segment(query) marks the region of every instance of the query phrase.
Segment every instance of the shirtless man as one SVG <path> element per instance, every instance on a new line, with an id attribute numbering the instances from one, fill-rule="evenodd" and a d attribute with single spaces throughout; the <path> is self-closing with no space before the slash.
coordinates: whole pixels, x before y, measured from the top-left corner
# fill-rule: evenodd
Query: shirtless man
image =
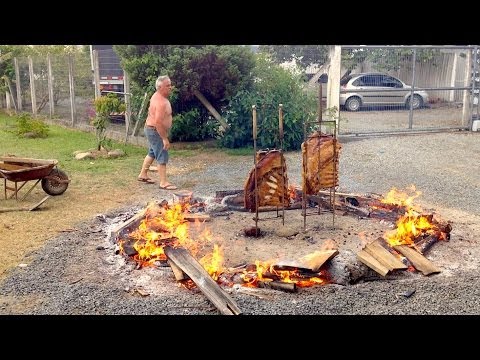
<path id="1" fill-rule="evenodd" d="M 169 157 L 168 151 L 170 147 L 170 143 L 168 137 L 168 132 L 172 125 L 172 109 L 168 97 L 172 89 L 171 81 L 168 76 L 162 75 L 157 78 L 155 85 L 157 90 L 150 99 L 148 114 L 145 124 L 144 132 L 149 144 L 149 148 L 148 153 L 144 159 L 141 171 L 137 180 L 148 183 L 155 183 L 148 176 L 147 172 L 154 159 L 157 161 L 157 169 L 160 181 L 159 184 L 161 189 L 172 190 L 178 189 L 176 186 L 167 181 L 166 167 Z"/>

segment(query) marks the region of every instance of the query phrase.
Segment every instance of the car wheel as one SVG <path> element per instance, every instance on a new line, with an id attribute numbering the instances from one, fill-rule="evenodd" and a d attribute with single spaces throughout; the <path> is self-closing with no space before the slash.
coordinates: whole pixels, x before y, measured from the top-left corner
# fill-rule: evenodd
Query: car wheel
<path id="1" fill-rule="evenodd" d="M 361 102 L 360 98 L 356 97 L 351 97 L 346 101 L 345 106 L 348 111 L 357 111 L 359 110 L 361 106 Z"/>
<path id="2" fill-rule="evenodd" d="M 423 105 L 423 100 L 421 96 L 415 94 L 413 97 L 412 109 L 414 109 L 414 110 L 422 107 Z M 406 104 L 407 108 L 410 108 L 410 99 L 409 97 Z"/>

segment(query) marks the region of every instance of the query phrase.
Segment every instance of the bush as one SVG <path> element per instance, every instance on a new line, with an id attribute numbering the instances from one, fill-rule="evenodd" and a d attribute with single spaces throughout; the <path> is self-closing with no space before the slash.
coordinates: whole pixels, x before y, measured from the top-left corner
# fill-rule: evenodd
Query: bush
<path id="1" fill-rule="evenodd" d="M 97 150 L 101 150 L 102 147 L 106 147 L 107 143 L 106 135 L 105 134 L 107 126 L 110 120 L 110 114 L 123 112 L 126 110 L 126 106 L 124 102 L 119 99 L 115 94 L 110 93 L 105 96 L 102 96 L 94 100 L 94 105 L 96 113 L 92 120 L 92 125 L 96 128 Z"/>
<path id="2" fill-rule="evenodd" d="M 304 123 L 307 123 L 307 132 L 311 131 L 312 127 L 311 122 L 316 118 L 317 104 L 316 93 L 306 91 L 300 75 L 289 71 L 275 64 L 268 56 L 263 55 L 258 57 L 255 69 L 255 79 L 254 89 L 250 91 L 241 91 L 232 98 L 225 114 L 229 127 L 220 141 L 221 146 L 231 148 L 253 146 L 252 123 L 252 105 L 256 105 L 257 117 L 257 148 L 280 148 L 279 123 L 279 104 L 283 104 L 283 150 L 298 150 L 304 139 Z"/>
<path id="3" fill-rule="evenodd" d="M 47 124 L 42 120 L 38 118 L 33 118 L 31 114 L 27 113 L 22 113 L 16 116 L 17 126 L 15 132 L 19 137 L 45 138 L 46 138 L 49 132 L 49 128 Z"/>

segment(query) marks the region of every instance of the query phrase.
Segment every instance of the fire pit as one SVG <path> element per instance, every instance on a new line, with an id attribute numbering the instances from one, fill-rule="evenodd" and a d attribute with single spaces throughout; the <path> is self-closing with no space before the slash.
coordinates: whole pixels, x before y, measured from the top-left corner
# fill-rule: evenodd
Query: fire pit
<path id="1" fill-rule="evenodd" d="M 334 210 L 338 213 L 336 225 L 331 224 L 331 210 L 324 206 L 328 202 L 321 192 L 309 200 L 309 210 L 319 210 L 314 220 L 309 220 L 310 227 L 303 231 L 302 209 L 294 206 L 286 210 L 283 225 L 278 212 L 262 208 L 260 223 L 263 236 L 253 237 L 246 236 L 245 232 L 254 222 L 252 213 L 241 207 L 241 191 L 219 192 L 214 199 L 201 199 L 193 197 L 191 192 L 170 202 L 166 201 L 152 203 L 128 220 L 120 224 L 111 232 L 110 239 L 117 243 L 117 253 L 136 263 L 137 270 L 145 267 L 164 268 L 169 266 L 177 282 L 189 289 L 197 287 L 225 314 L 237 314 L 242 312 L 224 290 L 232 287 L 257 288 L 266 288 L 295 293 L 300 288 L 332 283 L 346 285 L 362 280 L 401 278 L 421 273 L 427 275 L 441 271 L 423 255 L 436 241 L 449 241 L 451 225 L 438 220 L 434 214 L 425 214 L 411 204 L 420 193 L 410 196 L 394 189 L 384 197 L 375 194 L 361 195 L 340 193 Z M 291 204 L 296 205 L 294 196 Z"/>

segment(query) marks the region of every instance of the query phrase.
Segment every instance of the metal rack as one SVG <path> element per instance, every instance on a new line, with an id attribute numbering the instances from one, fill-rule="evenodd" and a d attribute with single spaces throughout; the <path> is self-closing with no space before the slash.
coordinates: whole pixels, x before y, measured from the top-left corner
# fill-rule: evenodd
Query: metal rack
<path id="1" fill-rule="evenodd" d="M 257 152 L 258 154 L 257 145 L 257 120 L 256 105 L 252 105 L 252 131 L 254 147 L 254 172 L 255 212 L 255 218 L 254 216 L 256 233 L 258 236 L 258 221 L 261 220 L 272 219 L 272 217 L 259 219 L 259 199 L 257 177 Z M 283 155 L 283 141 L 284 137 L 283 124 L 283 104 L 279 104 L 279 110 L 278 108 L 279 118 L 279 140 L 280 144 L 278 151 L 280 151 L 282 161 L 281 172 L 282 179 L 285 179 L 283 171 L 285 167 L 285 159 Z M 279 209 L 280 208 L 276 207 L 276 214 L 275 218 L 282 218 L 282 225 L 284 225 L 285 217 L 285 208 L 283 199 L 285 198 L 285 190 L 288 186 L 288 183 L 285 183 L 282 187 L 282 197 L 281 216 L 279 213 Z"/>

